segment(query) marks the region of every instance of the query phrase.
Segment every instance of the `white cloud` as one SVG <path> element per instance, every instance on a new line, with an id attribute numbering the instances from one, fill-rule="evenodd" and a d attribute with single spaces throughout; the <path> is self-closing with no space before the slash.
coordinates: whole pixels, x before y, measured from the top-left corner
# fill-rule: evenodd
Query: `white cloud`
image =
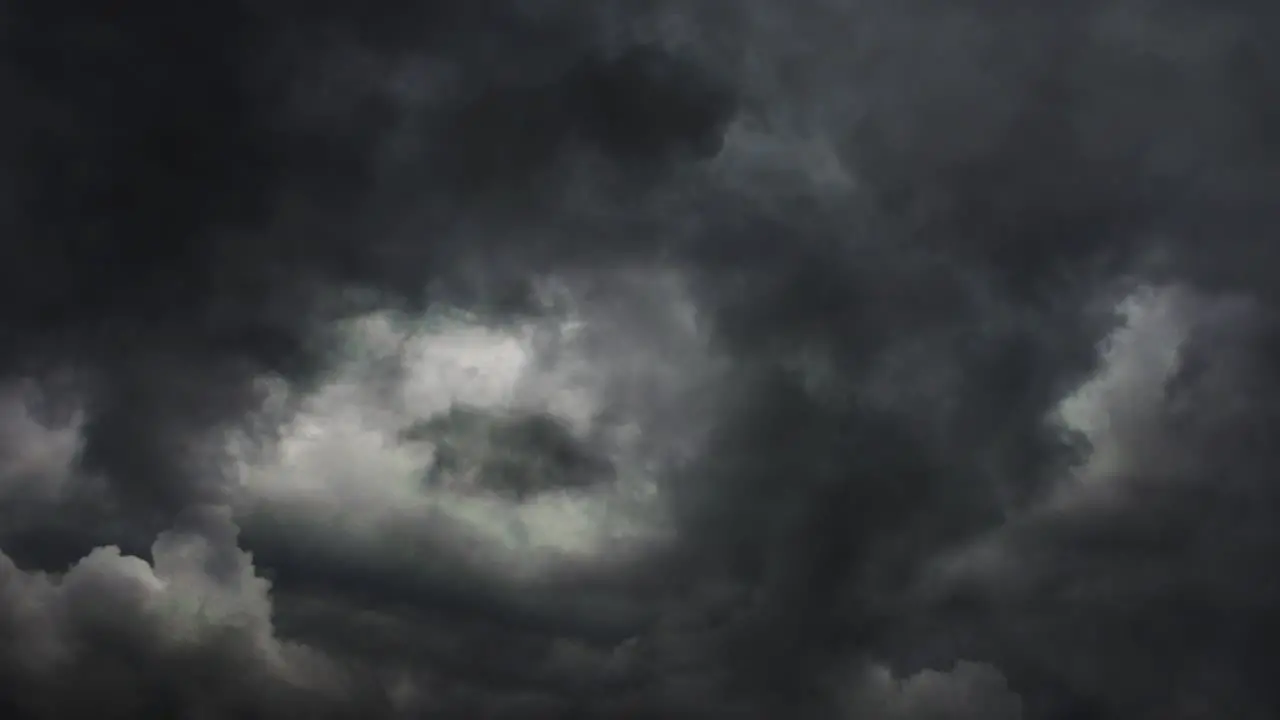
<path id="1" fill-rule="evenodd" d="M 16 500 L 51 501 L 61 496 L 72 474 L 76 457 L 82 442 L 80 431 L 82 414 L 77 412 L 63 425 L 51 427 L 35 418 L 32 405 L 41 391 L 32 383 L 16 382 L 0 388 L 0 501 Z"/>
<path id="2" fill-rule="evenodd" d="M 1151 466 L 1159 457 L 1157 424 L 1163 411 L 1166 384 L 1178 367 L 1181 348 L 1191 329 L 1190 297 L 1175 288 L 1144 288 L 1122 301 L 1116 310 L 1123 322 L 1100 349 L 1101 361 L 1097 372 L 1076 391 L 1061 402 L 1057 410 L 1057 419 L 1068 429 L 1079 433 L 1090 443 L 1089 457 L 1074 477 L 1079 483 L 1096 485 L 1113 482 L 1140 465 Z"/>
<path id="3" fill-rule="evenodd" d="M 849 702 L 850 717 L 874 717 L 883 720 L 1019 720 L 1022 716 L 1022 703 L 1018 695 L 1009 690 L 1005 678 L 996 668 L 984 664 L 960 661 L 949 672 L 926 670 L 904 679 L 894 678 L 888 669 L 873 667 L 865 671 L 860 682 L 856 683 Z"/>
<path id="4" fill-rule="evenodd" d="M 193 684 L 183 692 L 201 693 L 200 683 L 250 677 L 310 691 L 336 692 L 343 678 L 325 658 L 307 648 L 280 640 L 274 631 L 269 581 L 257 576 L 250 556 L 237 548 L 229 511 L 222 509 L 207 514 L 222 530 L 208 535 L 179 529 L 161 534 L 152 547 L 153 563 L 124 554 L 115 546 L 96 548 L 62 575 L 24 571 L 0 553 L 0 636 L 7 638 L 0 656 L 9 666 L 21 668 L 35 687 L 71 672 L 91 658 L 111 664 L 133 658 L 111 671 L 144 674 L 173 662 L 198 662 L 207 674 L 200 678 L 173 678 L 176 682 Z M 55 703 L 77 699 L 33 698 L 34 702 Z M 127 692 L 123 685 L 102 692 Z"/>
<path id="5" fill-rule="evenodd" d="M 534 579 L 558 562 L 584 563 L 639 551 L 669 536 L 655 466 L 695 447 L 703 405 L 697 392 L 713 375 L 706 342 L 675 279 L 665 274 L 621 273 L 587 305 L 571 281 L 559 284 L 558 313 L 541 321 L 490 328 L 465 317 L 437 315 L 414 319 L 378 314 L 359 319 L 347 328 L 350 344 L 346 363 L 320 388 L 300 400 L 300 411 L 283 425 L 278 440 L 253 449 L 260 439 L 241 435 L 232 441 L 242 493 L 241 512 L 257 521 L 270 520 L 344 552 L 402 558 L 404 569 L 426 571 L 424 555 L 445 567 L 497 573 L 511 579 Z M 405 430 L 457 403 L 497 413 L 542 412 L 562 419 L 577 439 L 611 458 L 617 475 L 585 488 L 546 491 L 518 500 L 462 482 L 431 487 L 424 481 L 435 451 L 430 443 L 405 440 Z M 294 392 L 279 384 L 277 400 Z"/>

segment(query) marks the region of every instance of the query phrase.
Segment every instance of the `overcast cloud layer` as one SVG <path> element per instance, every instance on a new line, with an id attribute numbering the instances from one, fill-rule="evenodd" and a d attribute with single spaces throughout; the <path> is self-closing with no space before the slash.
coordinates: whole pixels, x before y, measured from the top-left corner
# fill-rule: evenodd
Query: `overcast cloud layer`
<path id="1" fill-rule="evenodd" d="M 7 718 L 961 718 L 1045 720 L 1277 717 L 1280 707 L 1271 670 L 1280 665 L 1280 486 L 1279 283 L 1280 15 L 1251 0 L 1036 3 L 905 0 L 496 2 L 12 2 L 0 33 L 0 715 Z"/>

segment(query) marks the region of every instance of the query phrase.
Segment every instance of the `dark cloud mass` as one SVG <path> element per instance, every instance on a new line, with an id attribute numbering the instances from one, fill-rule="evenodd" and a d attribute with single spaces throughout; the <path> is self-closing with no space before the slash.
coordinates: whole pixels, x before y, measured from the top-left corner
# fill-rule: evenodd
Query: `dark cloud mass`
<path id="1" fill-rule="evenodd" d="M 495 2 L 9 2 L 0 34 L 0 716 L 16 718 L 964 718 L 1046 720 L 1278 717 L 1280 593 L 1280 449 L 1280 256 L 1280 99 L 1280 15 L 1251 0 L 1040 3 L 903 0 Z"/>

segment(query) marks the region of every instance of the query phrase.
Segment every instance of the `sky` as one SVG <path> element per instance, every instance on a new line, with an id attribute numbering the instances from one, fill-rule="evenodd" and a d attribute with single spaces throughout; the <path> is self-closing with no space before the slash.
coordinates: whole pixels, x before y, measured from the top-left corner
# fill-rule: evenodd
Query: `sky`
<path id="1" fill-rule="evenodd" d="M 25 720 L 92 718 L 606 718 L 1116 720 L 1276 717 L 1280 704 L 1269 670 L 1280 662 L 1279 491 L 1280 275 L 1280 184 L 1279 17 L 1252 0 L 1095 0 L 1047 5 L 984 0 L 533 1 L 117 3 L 8 1 L 0 29 L 0 446 L 0 715 Z"/>

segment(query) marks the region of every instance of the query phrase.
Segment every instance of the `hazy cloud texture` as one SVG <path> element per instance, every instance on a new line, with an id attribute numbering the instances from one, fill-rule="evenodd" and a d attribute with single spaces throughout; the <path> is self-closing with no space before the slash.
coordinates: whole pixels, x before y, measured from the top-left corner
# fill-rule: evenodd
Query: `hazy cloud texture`
<path id="1" fill-rule="evenodd" d="M 42 3 L 12 0 L 0 29 L 0 584 L 0 715 L 17 718 L 963 718 L 1049 720 L 1275 717 L 1280 551 L 1278 304 L 1280 137 L 1278 15 L 1249 0 L 1079 2 L 1053 7 L 986 0 L 798 0 L 794 2 L 404 2 Z"/>

